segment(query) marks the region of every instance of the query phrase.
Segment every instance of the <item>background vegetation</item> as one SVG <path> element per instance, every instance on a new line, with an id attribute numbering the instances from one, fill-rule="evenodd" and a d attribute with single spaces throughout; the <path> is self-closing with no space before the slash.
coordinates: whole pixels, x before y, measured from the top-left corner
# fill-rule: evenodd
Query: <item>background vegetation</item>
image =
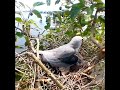
<path id="1" fill-rule="evenodd" d="M 73 36 L 79 35 L 83 37 L 84 39 L 82 47 L 80 50 L 80 54 L 85 62 L 86 62 L 87 67 L 82 68 L 78 71 L 77 72 L 66 75 L 65 76 L 55 75 L 66 88 L 65 90 L 104 90 L 104 67 L 105 63 L 104 59 L 105 51 L 105 4 L 100 0 L 79 0 L 79 3 L 73 4 L 74 3 L 70 0 L 66 0 L 66 3 L 63 5 L 60 8 L 61 11 L 54 11 L 54 16 L 53 21 L 57 21 L 57 24 L 55 28 L 50 28 L 51 24 L 50 22 L 52 18 L 48 16 L 46 20 L 47 25 L 45 26 L 45 30 L 49 32 L 43 36 L 44 30 L 42 34 L 38 35 L 39 41 L 39 50 L 51 49 L 67 43 L 70 41 Z M 23 54 L 25 53 L 23 52 L 19 53 L 16 53 L 15 66 L 16 82 L 16 90 L 27 90 L 31 89 L 32 90 L 36 89 L 41 90 L 59 90 L 59 88 L 46 74 L 41 68 L 36 65 L 32 59 L 32 58 L 27 55 Z M 27 51 L 24 52 L 34 52 L 32 51 L 33 49 L 31 43 L 32 42 L 34 47 L 37 48 L 36 37 L 31 36 L 30 32 L 33 28 L 32 29 L 31 24 L 35 26 L 34 30 L 40 30 L 40 28 L 36 23 L 34 20 L 29 18 L 30 17 L 34 14 L 38 17 L 38 19 L 42 18 L 40 11 L 36 10 L 35 7 L 40 7 L 38 6 L 45 4 L 42 2 L 37 2 L 33 3 L 33 8 L 29 8 L 28 6 L 21 2 L 20 2 L 15 1 L 15 5 L 19 10 L 19 12 L 14 12 L 19 16 L 15 17 L 15 21 L 16 25 L 19 24 L 23 27 L 21 27 L 15 26 L 15 35 L 16 39 L 15 42 L 16 42 L 18 38 L 24 37 L 26 41 L 25 46 L 27 47 Z M 31 10 L 30 11 L 28 15 L 28 18 L 24 18 L 24 14 L 22 10 L 19 8 L 24 8 L 27 7 Z M 61 0 L 56 0 L 55 4 L 57 4 L 61 2 Z M 50 5 L 50 0 L 46 0 L 47 5 Z M 48 65 L 49 71 L 50 69 L 52 73 L 54 73 L 54 69 L 53 71 Z M 20 46 L 16 46 L 16 48 L 23 48 Z M 65 10 L 62 9 L 63 6 L 67 9 Z M 39 82 L 39 85 L 36 85 L 36 82 Z"/>

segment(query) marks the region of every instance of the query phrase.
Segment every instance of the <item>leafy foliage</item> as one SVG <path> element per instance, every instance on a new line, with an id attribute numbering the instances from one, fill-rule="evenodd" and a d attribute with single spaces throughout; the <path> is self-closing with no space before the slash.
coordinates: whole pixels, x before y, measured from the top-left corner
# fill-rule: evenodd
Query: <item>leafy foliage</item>
<path id="1" fill-rule="evenodd" d="M 18 22 L 23 22 L 21 18 L 19 17 L 17 17 L 14 19 Z"/>
<path id="2" fill-rule="evenodd" d="M 39 18 L 43 18 L 42 17 L 39 11 L 34 9 L 32 12 Z"/>
<path id="3" fill-rule="evenodd" d="M 61 1 L 60 0 L 56 0 L 55 3 L 56 4 L 57 4 Z"/>
<path id="4" fill-rule="evenodd" d="M 48 45 L 55 43 L 55 47 L 53 44 L 53 48 L 54 46 L 55 48 L 56 44 L 61 45 L 62 45 L 61 41 L 64 41 L 64 43 L 67 43 L 68 40 L 72 38 L 72 37 L 76 35 L 80 35 L 83 37 L 88 38 L 92 36 L 98 40 L 98 42 L 104 42 L 105 28 L 105 19 L 104 14 L 105 4 L 100 0 L 87 1 L 83 0 L 79 0 L 79 2 L 74 4 L 75 3 L 71 3 L 71 5 L 67 3 L 66 3 L 65 7 L 67 8 L 64 10 L 58 11 L 54 11 L 53 13 L 53 17 L 52 19 L 49 15 L 46 18 L 46 26 L 44 27 L 47 31 L 48 32 L 45 36 L 44 34 L 43 37 L 46 41 L 48 43 L 52 43 Z M 26 41 L 25 45 L 27 46 L 30 40 L 31 35 L 30 34 L 31 28 L 30 30 L 31 25 L 33 25 L 40 30 L 40 29 L 39 25 L 38 27 L 34 20 L 30 19 L 31 20 L 23 18 L 22 14 L 21 15 L 21 16 L 15 18 L 16 22 L 22 24 L 22 28 L 19 33 L 17 30 L 16 32 L 16 36 L 20 37 L 24 37 Z M 34 9 L 34 7 L 39 6 L 45 4 L 42 2 L 35 2 L 33 5 L 33 7 L 32 13 L 36 15 L 37 17 L 42 19 L 41 13 L 38 10 Z M 56 24 L 55 28 L 51 28 L 51 20 L 53 19 L 53 23 L 54 21 Z M 22 6 L 20 7 L 25 7 L 25 5 L 21 2 L 18 3 Z M 57 4 L 62 1 L 60 0 L 56 0 L 55 4 Z M 21 12 L 18 14 L 22 13 L 23 12 Z M 49 0 L 48 0 L 49 2 L 51 1 Z M 67 1 L 70 2 L 72 1 Z M 60 42 L 57 42 L 58 41 Z"/>
<path id="5" fill-rule="evenodd" d="M 86 44 L 84 41 L 83 45 L 84 43 L 83 47 L 86 52 L 83 53 L 83 55 L 86 55 L 87 60 L 91 60 L 91 58 L 93 59 L 97 52 L 98 48 L 92 44 L 89 38 L 94 37 L 101 45 L 105 46 L 105 4 L 100 0 L 79 0 L 79 2 L 78 3 L 74 3 L 70 1 L 72 0 L 66 0 L 66 3 L 65 5 L 63 6 L 67 9 L 64 10 L 63 11 L 61 7 L 61 11 L 54 11 L 53 14 L 53 18 L 52 18 L 48 15 L 46 18 L 46 26 L 44 27 L 47 32 L 47 33 L 43 35 L 39 34 L 42 36 L 42 40 L 41 38 L 40 43 L 39 49 L 42 50 L 51 49 L 67 43 L 71 40 L 70 39 L 76 35 L 79 35 L 83 37 L 86 41 Z M 33 26 L 37 29 L 40 30 L 40 28 L 33 19 L 28 18 L 24 18 L 23 13 L 21 10 L 20 12 L 16 12 L 17 15 L 20 15 L 15 18 L 16 23 L 21 25 L 22 27 L 18 29 L 17 27 L 15 35 L 16 39 L 15 42 L 16 42 L 18 37 L 20 38 L 24 37 L 26 41 L 25 43 L 25 47 L 26 45 L 29 49 L 30 43 L 30 41 L 32 37 L 30 33 L 32 29 L 31 30 L 31 26 Z M 38 17 L 38 19 L 42 19 L 41 13 L 37 9 L 36 11 L 35 7 L 38 6 L 45 4 L 41 2 L 35 2 L 32 9 L 30 9 L 30 13 L 32 13 Z M 16 80 L 18 81 L 23 77 L 20 77 L 24 75 L 18 74 L 16 74 Z M 51 28 L 51 23 L 52 19 L 55 24 L 55 28 Z M 23 2 L 18 2 L 20 5 L 20 7 L 26 7 Z M 56 0 L 55 4 L 57 4 L 61 2 L 63 0 Z M 51 1 L 52 0 L 46 0 L 47 4 L 50 5 Z M 17 48 L 21 48 L 23 47 L 17 46 L 14 47 Z M 20 65 L 24 63 L 22 61 Z M 67 3 L 67 2 L 71 2 L 69 3 Z M 25 63 L 24 66 L 26 66 Z M 30 73 L 32 71 L 31 69 Z M 29 81 L 28 78 L 27 80 Z"/>
<path id="6" fill-rule="evenodd" d="M 22 36 L 23 38 L 23 34 L 20 32 L 16 32 L 16 35 L 21 38 Z"/>
<path id="7" fill-rule="evenodd" d="M 40 2 L 35 2 L 33 5 L 33 7 L 38 6 L 45 4 L 46 3 Z"/>
<path id="8" fill-rule="evenodd" d="M 20 25 L 19 24 L 21 25 L 21 28 L 20 28 L 16 26 L 15 25 L 16 29 L 16 34 L 15 32 L 16 37 L 20 37 L 20 38 L 24 37 L 26 41 L 25 44 L 25 46 L 29 46 L 30 37 L 31 37 L 30 33 L 31 29 L 31 25 L 34 25 L 32 26 L 36 27 L 36 29 L 40 30 L 40 27 L 35 23 L 37 22 L 31 19 L 29 19 L 29 15 L 33 16 L 32 15 L 32 14 L 36 15 L 38 18 L 42 18 L 41 14 L 38 10 L 34 9 L 34 7 L 39 6 L 45 4 L 42 2 L 36 2 L 33 4 L 33 8 L 32 9 L 28 6 L 21 2 L 16 2 L 16 7 L 21 11 L 18 12 L 17 10 L 15 14 L 17 15 L 17 18 L 16 16 L 15 18 L 16 24 Z M 30 13 L 28 14 L 28 18 L 24 18 L 23 10 L 22 12 L 20 9 L 21 8 L 23 7 L 25 7 L 23 8 L 28 7 L 30 9 Z M 19 48 L 21 46 L 16 46 L 16 48 Z M 21 7 L 19 7 L 20 4 Z M 18 17 L 18 14 L 20 16 Z M 18 39 L 14 40 L 17 41 L 17 40 Z"/>

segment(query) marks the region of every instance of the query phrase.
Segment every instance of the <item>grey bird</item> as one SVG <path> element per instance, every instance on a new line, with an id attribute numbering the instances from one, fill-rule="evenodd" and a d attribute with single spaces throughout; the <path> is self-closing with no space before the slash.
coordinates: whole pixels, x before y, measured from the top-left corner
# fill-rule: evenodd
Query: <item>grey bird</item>
<path id="1" fill-rule="evenodd" d="M 43 63 L 44 62 L 46 62 L 50 64 L 51 66 L 56 67 L 62 68 L 62 67 L 67 69 L 68 68 L 72 65 L 76 64 L 78 61 L 78 57 L 75 55 L 78 51 L 81 46 L 83 38 L 80 36 L 76 36 L 74 37 L 73 37 L 69 43 L 61 46 L 57 48 L 49 50 L 41 51 L 39 51 L 40 56 L 41 55 Z"/>

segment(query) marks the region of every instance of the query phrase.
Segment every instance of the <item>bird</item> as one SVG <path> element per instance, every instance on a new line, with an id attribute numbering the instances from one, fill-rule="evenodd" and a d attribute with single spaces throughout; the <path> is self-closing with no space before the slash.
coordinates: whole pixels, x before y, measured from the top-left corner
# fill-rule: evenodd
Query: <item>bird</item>
<path id="1" fill-rule="evenodd" d="M 39 55 L 41 56 L 42 60 L 42 62 L 49 63 L 51 66 L 60 68 L 69 69 L 70 67 L 70 66 L 74 65 L 79 62 L 80 64 L 80 61 L 78 57 L 76 56 L 76 52 L 77 54 L 82 44 L 83 40 L 84 39 L 80 36 L 74 36 L 69 43 L 63 45 L 53 49 L 49 50 L 39 51 Z"/>

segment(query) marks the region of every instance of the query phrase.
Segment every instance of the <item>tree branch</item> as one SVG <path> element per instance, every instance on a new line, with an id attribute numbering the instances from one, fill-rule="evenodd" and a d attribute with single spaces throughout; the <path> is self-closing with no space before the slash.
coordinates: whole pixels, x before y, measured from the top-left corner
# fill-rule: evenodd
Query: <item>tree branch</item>
<path id="1" fill-rule="evenodd" d="M 23 32 L 23 30 L 15 26 L 15 28 L 21 30 L 19 31 Z"/>
<path id="2" fill-rule="evenodd" d="M 93 43 L 98 47 L 101 49 L 104 47 L 99 43 L 96 41 L 94 37 L 92 37 L 90 38 Z"/>
<path id="3" fill-rule="evenodd" d="M 104 11 L 105 9 L 105 7 L 101 7 L 103 8 L 98 8 L 96 11 L 92 24 L 91 30 L 92 34 L 91 32 L 92 37 L 94 37 L 94 31 L 96 30 L 94 30 L 97 17 L 97 13 L 101 11 Z"/>
<path id="4" fill-rule="evenodd" d="M 37 44 L 37 58 L 39 58 L 39 40 L 40 39 L 36 38 Z"/>
<path id="5" fill-rule="evenodd" d="M 22 34 L 27 35 L 23 30 L 15 26 L 16 29 L 20 30 Z"/>
<path id="6" fill-rule="evenodd" d="M 79 73 L 88 77 L 89 78 L 94 79 L 96 78 L 83 72 Z"/>
<path id="7" fill-rule="evenodd" d="M 37 44 L 37 51 L 36 49 L 37 53 L 37 58 L 40 59 L 39 56 L 39 40 L 40 39 L 36 38 Z M 38 81 L 35 81 L 35 88 L 40 88 L 38 89 L 43 90 L 41 86 Z M 39 75 L 39 67 L 36 63 L 36 74 L 37 72 L 36 77 L 40 76 Z"/>
<path id="8" fill-rule="evenodd" d="M 35 53 L 37 52 L 34 47 L 31 41 L 30 42 L 30 46 L 31 50 Z"/>

